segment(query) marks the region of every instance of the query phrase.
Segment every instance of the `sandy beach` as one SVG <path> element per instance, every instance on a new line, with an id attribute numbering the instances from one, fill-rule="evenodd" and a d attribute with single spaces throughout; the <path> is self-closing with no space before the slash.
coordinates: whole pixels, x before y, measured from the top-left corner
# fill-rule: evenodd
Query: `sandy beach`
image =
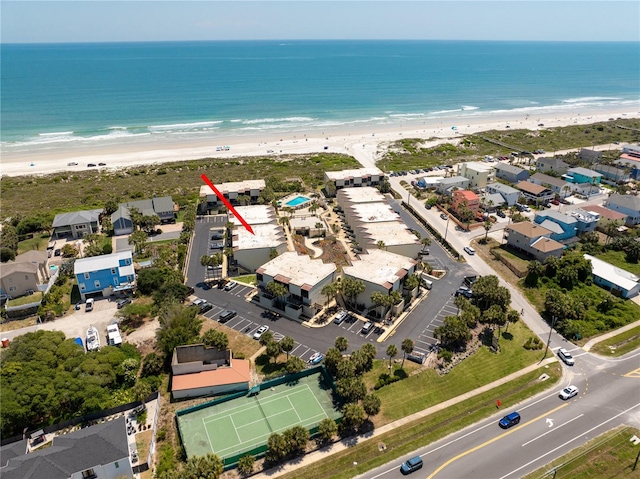
<path id="1" fill-rule="evenodd" d="M 606 111 L 602 110 L 527 114 L 513 112 L 496 115 L 482 115 L 453 118 L 436 118 L 390 125 L 368 126 L 366 130 L 356 127 L 348 129 L 301 132 L 264 132 L 242 136 L 224 136 L 216 134 L 195 139 L 168 140 L 140 139 L 133 141 L 117 141 L 98 145 L 60 146 L 21 152 L 3 151 L 0 166 L 0 174 L 10 176 L 48 174 L 63 171 L 76 171 L 88 169 L 115 169 L 132 166 L 191 160 L 208 157 L 225 158 L 263 155 L 300 154 L 324 151 L 352 155 L 365 166 L 373 167 L 384 144 L 403 138 L 433 139 L 432 144 L 454 140 L 467 134 L 494 129 L 537 129 L 607 121 L 611 118 L 640 118 L 638 108 L 629 107 Z M 88 167 L 89 163 L 97 165 L 103 162 L 106 166 Z"/>

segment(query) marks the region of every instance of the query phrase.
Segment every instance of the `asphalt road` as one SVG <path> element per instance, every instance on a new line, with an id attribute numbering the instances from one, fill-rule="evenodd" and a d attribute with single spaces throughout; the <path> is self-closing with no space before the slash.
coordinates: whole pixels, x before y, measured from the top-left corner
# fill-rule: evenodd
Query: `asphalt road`
<path id="1" fill-rule="evenodd" d="M 403 477 L 398 469 L 403 461 L 415 455 L 420 455 L 425 463 L 423 469 L 411 475 L 417 478 L 459 479 L 467 477 L 501 479 L 518 478 L 533 471 L 612 428 L 625 423 L 640 428 L 640 352 L 632 352 L 622 359 L 605 359 L 586 353 L 577 357 L 575 366 L 566 368 L 565 380 L 561 386 L 529 399 L 518 405 L 505 405 L 490 418 L 467 428 L 358 477 L 365 479 L 392 478 Z M 500 428 L 497 423 L 501 416 L 517 410 L 522 418 L 520 424 L 506 430 Z M 567 401 L 560 400 L 557 393 L 569 384 L 576 385 L 580 390 L 579 395 Z"/>

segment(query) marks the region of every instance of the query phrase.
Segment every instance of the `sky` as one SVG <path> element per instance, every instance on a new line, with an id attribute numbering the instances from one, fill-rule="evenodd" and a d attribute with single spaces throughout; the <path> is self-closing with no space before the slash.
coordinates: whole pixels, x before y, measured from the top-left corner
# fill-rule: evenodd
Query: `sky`
<path id="1" fill-rule="evenodd" d="M 551 1 L 534 0 L 484 1 L 479 0 L 413 1 L 324 0 L 200 1 L 122 1 L 118 0 L 100 1 L 87 0 L 61 1 L 1 0 L 0 43 L 14 43 L 164 41 L 325 39 L 474 40 L 572 41 L 640 41 L 640 2 L 619 0 L 591 1 L 587 0 Z"/>

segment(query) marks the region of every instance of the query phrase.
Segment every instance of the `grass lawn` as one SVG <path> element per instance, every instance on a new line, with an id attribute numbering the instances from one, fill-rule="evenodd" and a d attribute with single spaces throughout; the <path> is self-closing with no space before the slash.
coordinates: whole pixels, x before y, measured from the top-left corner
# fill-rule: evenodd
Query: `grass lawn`
<path id="1" fill-rule="evenodd" d="M 633 472 L 633 468 L 638 452 L 638 447 L 628 440 L 633 436 L 640 436 L 640 429 L 627 426 L 620 426 L 597 437 L 532 473 L 527 475 L 523 479 L 538 479 L 544 477 L 559 479 L 624 478 L 640 478 L 640 466 Z"/>
<path id="2" fill-rule="evenodd" d="M 302 477 L 306 479 L 345 479 L 350 478 L 395 459 L 406 455 L 418 448 L 434 442 L 450 434 L 496 413 L 495 400 L 500 398 L 505 409 L 531 396 L 556 385 L 561 376 L 561 366 L 556 363 L 546 367 L 542 367 L 526 375 L 485 393 L 468 399 L 439 412 L 417 420 L 373 439 L 358 441 L 358 444 L 331 456 L 331 461 L 320 461 L 281 476 L 282 479 L 296 479 Z M 550 377 L 545 382 L 537 379 L 545 372 Z M 387 449 L 380 451 L 378 447 L 383 442 Z M 403 381 L 387 387 L 393 388 L 407 381 Z M 401 396 L 403 391 L 396 391 Z"/>
<path id="3" fill-rule="evenodd" d="M 610 250 L 605 252 L 600 253 L 596 256 L 597 258 L 612 264 L 615 266 L 630 272 L 636 275 L 640 276 L 640 263 L 630 263 L 626 261 L 626 254 L 622 251 L 618 251 Z"/>
<path id="4" fill-rule="evenodd" d="M 590 352 L 607 356 L 614 357 L 621 356 L 629 352 L 640 348 L 640 326 L 639 326 L 598 343 L 591 348 Z"/>
<path id="5" fill-rule="evenodd" d="M 257 284 L 256 278 L 256 274 L 248 274 L 250 275 L 246 275 L 235 277 L 233 279 L 241 283 L 242 283 L 253 286 Z"/>
<path id="6" fill-rule="evenodd" d="M 38 291 L 33 294 L 24 296 L 7 301 L 7 306 L 11 307 L 24 305 L 37 302 L 42 300 L 43 292 Z"/>
<path id="7" fill-rule="evenodd" d="M 249 337 L 215 321 L 205 319 L 201 332 L 201 334 L 210 329 L 215 329 L 223 332 L 228 335 L 229 343 L 229 349 L 233 352 L 235 358 L 240 352 L 247 360 L 261 348 L 259 341 L 256 341 Z"/>
<path id="8" fill-rule="evenodd" d="M 18 244 L 18 254 L 21 254 L 31 250 L 46 251 L 47 246 L 49 242 L 50 236 L 49 234 L 36 234 L 33 238 L 21 241 Z"/>
<path id="9" fill-rule="evenodd" d="M 543 359 L 544 350 L 527 350 L 522 347 L 525 340 L 534 335 L 521 323 L 512 324 L 500 340 L 501 351 L 497 354 L 490 352 L 488 348 L 482 347 L 472 356 L 459 364 L 447 375 L 439 376 L 433 369 L 427 369 L 406 379 L 382 388 L 377 391 L 382 401 L 380 418 L 382 424 L 393 421 L 442 402 L 512 373 Z"/>

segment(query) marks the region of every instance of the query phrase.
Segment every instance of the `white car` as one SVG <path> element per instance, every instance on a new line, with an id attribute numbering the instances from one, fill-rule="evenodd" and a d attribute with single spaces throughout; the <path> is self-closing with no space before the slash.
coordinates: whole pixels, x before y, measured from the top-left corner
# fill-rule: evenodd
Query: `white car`
<path id="1" fill-rule="evenodd" d="M 464 251 L 470 255 L 475 255 L 475 249 L 469 246 L 465 246 L 464 249 Z"/>
<path id="2" fill-rule="evenodd" d="M 570 352 L 563 348 L 560 348 L 557 353 L 559 358 L 566 364 L 570 366 L 574 366 L 575 362 Z"/>
<path id="3" fill-rule="evenodd" d="M 253 338 L 253 339 L 258 340 L 260 339 L 263 334 L 269 330 L 269 328 L 267 325 L 263 325 L 254 333 Z"/>
<path id="4" fill-rule="evenodd" d="M 579 393 L 579 391 L 577 387 L 573 385 L 571 385 L 559 392 L 559 397 L 564 400 L 567 400 L 575 396 Z"/>
<path id="5" fill-rule="evenodd" d="M 227 292 L 228 291 L 232 290 L 238 284 L 237 281 L 232 280 L 225 284 L 224 288 Z"/>

